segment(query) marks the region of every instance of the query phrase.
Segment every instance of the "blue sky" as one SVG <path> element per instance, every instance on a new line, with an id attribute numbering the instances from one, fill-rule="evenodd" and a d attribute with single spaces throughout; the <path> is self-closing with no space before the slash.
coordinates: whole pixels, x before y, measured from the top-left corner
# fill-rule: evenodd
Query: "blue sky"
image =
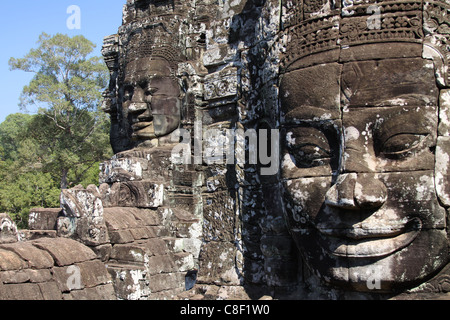
<path id="1" fill-rule="evenodd" d="M 8 62 L 11 57 L 21 58 L 27 54 L 31 48 L 35 48 L 39 35 L 43 32 L 53 35 L 57 33 L 62 33 L 71 36 L 81 34 L 97 45 L 94 54 L 100 56 L 103 37 L 116 33 L 122 21 L 122 9 L 127 0 L 23 0 L 19 2 L 11 1 L 1 1 L 0 7 L 3 14 L 0 23 L 2 47 L 0 51 L 0 124 L 9 114 L 22 112 L 18 106 L 20 94 L 24 86 L 28 84 L 33 75 L 19 70 L 10 72 Z M 81 22 L 80 29 L 70 30 L 67 26 L 67 20 L 71 15 L 67 13 L 67 8 L 72 5 L 76 5 L 80 8 L 81 16 Z"/>

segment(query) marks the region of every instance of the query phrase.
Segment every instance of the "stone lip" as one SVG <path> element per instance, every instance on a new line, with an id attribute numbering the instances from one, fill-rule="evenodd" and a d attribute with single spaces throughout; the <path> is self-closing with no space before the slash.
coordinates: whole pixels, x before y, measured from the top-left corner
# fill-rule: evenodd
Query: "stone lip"
<path id="1" fill-rule="evenodd" d="M 371 229 L 354 228 L 342 229 L 316 229 L 329 240 L 327 244 L 323 243 L 322 246 L 336 256 L 352 258 L 384 257 L 391 254 L 406 247 L 415 239 L 422 229 L 422 221 L 418 218 L 412 218 L 402 226 L 382 226 Z"/>

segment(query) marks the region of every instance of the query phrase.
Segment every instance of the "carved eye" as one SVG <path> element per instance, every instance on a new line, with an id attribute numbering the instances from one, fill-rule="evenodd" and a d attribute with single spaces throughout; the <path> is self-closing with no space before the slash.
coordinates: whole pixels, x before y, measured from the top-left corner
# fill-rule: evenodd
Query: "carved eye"
<path id="1" fill-rule="evenodd" d="M 413 153 L 421 144 L 426 135 L 406 133 L 400 133 L 390 137 L 383 143 L 380 152 L 385 156 L 389 158 L 400 158 L 405 157 Z"/>
<path id="2" fill-rule="evenodd" d="M 146 96 L 151 96 L 155 95 L 155 94 L 158 90 L 158 88 L 150 87 L 150 86 L 146 88 L 145 93 Z"/>
<path id="3" fill-rule="evenodd" d="M 331 151 L 315 144 L 304 144 L 302 145 L 298 145 L 291 147 L 291 155 L 294 157 L 297 167 L 305 168 L 312 167 L 327 165 L 330 163 L 331 155 Z"/>
<path id="4" fill-rule="evenodd" d="M 124 91 L 123 100 L 124 102 L 132 99 L 133 93 L 133 88 L 131 87 L 126 87 Z"/>

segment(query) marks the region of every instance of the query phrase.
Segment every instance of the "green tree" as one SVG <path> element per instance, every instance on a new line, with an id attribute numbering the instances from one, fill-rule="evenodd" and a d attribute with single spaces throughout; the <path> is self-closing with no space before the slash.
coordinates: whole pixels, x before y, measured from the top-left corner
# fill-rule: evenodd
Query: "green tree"
<path id="1" fill-rule="evenodd" d="M 36 207 L 53 207 L 58 206 L 60 190 L 58 180 L 52 179 L 51 174 L 43 172 L 36 150 L 39 150 L 39 146 L 27 134 L 29 126 L 34 116 L 17 113 L 8 116 L 3 123 L 0 124 L 0 212 L 8 212 L 20 228 L 27 228 L 28 220 L 28 216 L 31 208 Z"/>
<path id="2" fill-rule="evenodd" d="M 27 228 L 28 224 L 28 218 L 30 210 L 35 207 L 46 207 L 48 208 L 59 207 L 59 200 L 60 190 L 58 185 L 51 178 L 51 174 L 38 171 L 34 171 L 21 174 L 8 174 L 4 175 L 4 179 L 0 182 L 0 206 L 1 212 L 8 212 L 17 224 L 19 228 Z"/>
<path id="3" fill-rule="evenodd" d="M 102 97 L 101 93 L 107 86 L 109 75 L 107 68 L 101 57 L 90 57 L 96 45 L 81 35 L 72 37 L 63 34 L 49 35 L 43 32 L 39 38 L 36 49 L 32 49 L 21 59 L 11 58 L 9 62 L 10 69 L 31 72 L 35 74 L 29 85 L 25 86 L 20 98 L 21 107 L 26 110 L 31 106 L 37 108 L 38 114 L 31 119 L 27 126 L 26 137 L 32 139 L 22 145 L 21 153 L 29 155 L 22 157 L 40 165 L 42 172 L 51 174 L 54 179 L 58 178 L 61 189 L 67 189 L 71 184 L 77 184 L 85 178 L 83 174 L 88 172 L 100 162 L 111 156 L 112 152 L 109 143 L 109 124 L 106 115 L 100 110 L 100 106 Z M 69 182 L 69 175 L 76 180 Z"/>
<path id="4" fill-rule="evenodd" d="M 0 124 L 0 146 L 3 151 L 0 157 L 5 161 L 14 161 L 18 159 L 20 146 L 25 137 L 25 130 L 32 119 L 31 115 L 19 113 L 14 113 L 16 114 L 11 114 L 6 117 L 5 121 Z"/>

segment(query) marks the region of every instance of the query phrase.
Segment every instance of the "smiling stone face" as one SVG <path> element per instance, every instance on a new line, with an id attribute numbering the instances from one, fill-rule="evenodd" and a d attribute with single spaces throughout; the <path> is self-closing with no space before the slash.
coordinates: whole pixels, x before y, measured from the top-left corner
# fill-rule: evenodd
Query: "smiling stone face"
<path id="1" fill-rule="evenodd" d="M 178 126 L 180 122 L 180 89 L 178 83 L 171 75 L 172 71 L 168 62 L 164 59 L 143 57 L 129 62 L 126 67 L 125 76 L 123 83 L 122 108 L 123 115 L 131 125 L 132 137 L 135 141 L 143 141 L 165 136 L 173 132 Z"/>
<path id="2" fill-rule="evenodd" d="M 447 262 L 448 248 L 445 210 L 437 198 L 435 184 L 435 153 L 437 142 L 439 90 L 436 85 L 433 67 L 428 61 L 419 57 L 323 64 L 286 72 L 281 79 L 280 96 L 283 125 L 282 139 L 283 145 L 281 170 L 284 188 L 284 198 L 287 220 L 291 232 L 307 263 L 321 278 L 330 283 L 360 291 L 371 291 L 370 283 L 377 281 L 380 292 L 419 283 L 435 272 Z"/>

